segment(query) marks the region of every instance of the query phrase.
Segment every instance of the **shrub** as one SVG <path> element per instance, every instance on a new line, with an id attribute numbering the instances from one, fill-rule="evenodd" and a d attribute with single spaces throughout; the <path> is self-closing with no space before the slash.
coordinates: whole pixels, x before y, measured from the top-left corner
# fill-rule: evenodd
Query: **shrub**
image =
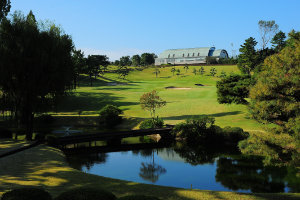
<path id="1" fill-rule="evenodd" d="M 159 128 L 163 127 L 164 123 L 163 119 L 158 117 L 157 118 L 149 119 L 146 120 L 141 123 L 140 128 L 141 129 Z"/>
<path id="2" fill-rule="evenodd" d="M 112 193 L 102 189 L 84 188 L 75 188 L 77 189 L 72 189 L 64 192 L 58 196 L 55 200 L 114 200 L 117 198 Z"/>
<path id="3" fill-rule="evenodd" d="M 0 138 L 12 138 L 12 132 L 9 130 L 2 128 L 0 128 Z"/>
<path id="4" fill-rule="evenodd" d="M 159 198 L 151 196 L 139 195 L 131 195 L 123 197 L 122 197 L 117 200 L 160 200 Z"/>
<path id="5" fill-rule="evenodd" d="M 111 128 L 121 123 L 122 119 L 122 117 L 120 116 L 118 116 L 124 112 L 117 107 L 112 105 L 107 105 L 101 109 L 100 112 L 100 121 L 99 119 L 100 124 L 108 128 Z"/>
<path id="6" fill-rule="evenodd" d="M 213 140 L 218 138 L 216 134 L 219 134 L 216 130 L 216 126 L 214 126 L 215 119 L 211 117 L 205 116 L 199 116 L 201 117 L 186 120 L 186 122 L 185 123 L 181 123 L 175 126 L 172 132 L 175 137 L 179 137 L 184 138 L 186 139 L 188 143 L 192 143 L 205 142 Z"/>
<path id="7" fill-rule="evenodd" d="M 248 138 L 249 134 L 249 133 L 243 131 L 243 129 L 239 127 L 232 127 L 226 126 L 228 127 L 223 128 L 223 131 L 224 139 L 229 142 L 234 143 L 238 143 L 238 142 L 247 138 Z"/>
<path id="8" fill-rule="evenodd" d="M 50 194 L 42 189 L 36 188 L 21 188 L 19 189 L 15 189 L 11 191 L 4 193 L 1 199 L 2 200 L 51 200 L 52 198 Z"/>

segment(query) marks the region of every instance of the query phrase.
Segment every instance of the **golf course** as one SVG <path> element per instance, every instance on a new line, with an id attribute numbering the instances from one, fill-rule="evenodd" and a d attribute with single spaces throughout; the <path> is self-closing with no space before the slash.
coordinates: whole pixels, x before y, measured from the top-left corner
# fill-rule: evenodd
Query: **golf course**
<path id="1" fill-rule="evenodd" d="M 215 117 L 217 125 L 222 127 L 229 126 L 233 126 L 240 127 L 247 131 L 262 131 L 262 125 L 249 117 L 246 105 L 224 104 L 219 104 L 217 100 L 217 91 L 216 84 L 222 71 L 228 75 L 232 73 L 240 74 L 236 65 L 220 65 L 216 66 L 204 66 L 205 73 L 201 76 L 199 72 L 200 66 L 190 66 L 189 69 L 184 69 L 184 66 L 175 66 L 176 70 L 180 69 L 180 74 L 173 74 L 170 67 L 163 67 L 159 68 L 160 73 L 156 76 L 154 73 L 155 67 L 149 67 L 141 70 L 139 67 L 132 68 L 129 74 L 125 79 L 119 78 L 118 74 L 112 72 L 117 68 L 114 66 L 109 66 L 106 73 L 95 80 L 91 88 L 88 76 L 80 76 L 81 80 L 77 89 L 71 94 L 63 99 L 56 111 L 49 113 L 55 116 L 78 116 L 78 111 L 83 116 L 98 116 L 101 108 L 108 104 L 117 105 L 124 113 L 124 117 L 128 120 L 118 127 L 124 129 L 130 129 L 137 128 L 139 123 L 144 120 L 151 117 L 149 112 L 142 110 L 139 101 L 141 96 L 145 93 L 156 90 L 161 98 L 167 102 L 165 106 L 157 110 L 157 115 L 163 119 L 165 123 L 174 125 L 187 119 L 201 115 L 206 115 Z M 210 68 L 215 68 L 218 72 L 214 77 L 210 75 Z M 193 74 L 194 69 L 198 72 Z"/>

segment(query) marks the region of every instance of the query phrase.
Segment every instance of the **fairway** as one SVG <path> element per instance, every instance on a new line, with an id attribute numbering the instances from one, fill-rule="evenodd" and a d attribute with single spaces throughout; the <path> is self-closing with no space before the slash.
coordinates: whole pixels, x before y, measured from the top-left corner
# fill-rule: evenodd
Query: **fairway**
<path id="1" fill-rule="evenodd" d="M 79 110 L 83 116 L 93 116 L 98 115 L 100 109 L 107 104 L 112 104 L 118 106 L 124 111 L 124 115 L 131 123 L 124 124 L 119 128 L 137 128 L 138 124 L 143 120 L 150 117 L 150 113 L 141 109 L 139 102 L 140 96 L 145 93 L 154 90 L 158 91 L 162 99 L 167 101 L 167 105 L 157 111 L 157 114 L 164 119 L 166 124 L 176 124 L 194 116 L 205 115 L 213 116 L 216 120 L 216 124 L 222 127 L 229 126 L 239 126 L 246 130 L 261 130 L 263 126 L 250 118 L 245 105 L 231 105 L 221 104 L 217 103 L 216 84 L 222 71 L 226 72 L 227 76 L 231 73 L 240 73 L 236 65 L 221 65 L 217 66 L 204 66 L 205 71 L 204 75 L 194 74 L 193 69 L 199 70 L 201 66 L 192 66 L 186 71 L 183 66 L 176 66 L 180 71 L 180 75 L 172 74 L 170 67 L 159 68 L 160 72 L 157 77 L 154 73 L 154 68 L 148 68 L 141 70 L 132 69 L 126 79 L 120 79 L 116 73 L 112 73 L 117 67 L 109 65 L 108 72 L 93 82 L 93 87 L 88 86 L 90 83 L 88 77 L 81 77 L 80 87 L 73 91 L 73 94 L 63 99 L 57 110 L 51 114 L 60 116 L 65 115 L 73 115 L 78 116 Z M 209 72 L 212 67 L 217 68 L 217 73 L 214 77 L 210 76 Z M 194 84 L 201 84 L 202 86 Z"/>

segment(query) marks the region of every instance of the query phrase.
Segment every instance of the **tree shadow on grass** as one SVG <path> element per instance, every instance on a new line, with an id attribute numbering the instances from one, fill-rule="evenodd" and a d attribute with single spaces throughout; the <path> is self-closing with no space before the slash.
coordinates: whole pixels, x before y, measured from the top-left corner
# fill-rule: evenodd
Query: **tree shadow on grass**
<path id="1" fill-rule="evenodd" d="M 57 112 L 68 112 L 89 111 L 95 111 L 99 110 L 103 107 L 108 104 L 111 104 L 119 107 L 121 106 L 125 106 L 136 105 L 139 103 L 135 102 L 122 102 L 123 97 L 117 97 L 112 95 L 114 94 L 110 93 L 94 93 L 82 92 L 78 92 L 78 93 L 67 96 L 62 98 L 60 102 L 56 107 L 54 111 Z"/>
<path id="2" fill-rule="evenodd" d="M 165 117 L 162 119 L 167 120 L 183 120 L 187 119 L 196 118 L 200 116 L 204 116 L 219 117 L 234 115 L 242 114 L 242 112 L 240 111 L 234 111 L 232 112 L 225 112 L 212 114 L 202 115 L 185 115 L 177 116 Z"/>
<path id="3" fill-rule="evenodd" d="M 63 155 L 59 150 L 42 145 L 40 145 L 31 149 L 0 159 L 0 193 L 13 189 L 23 187 L 40 187 L 50 192 L 54 198 L 64 191 L 78 187 L 90 187 L 98 189 L 102 188 L 114 193 L 118 197 L 129 195 L 145 195 L 156 196 L 162 199 L 171 200 L 214 199 L 228 199 L 232 200 L 237 199 L 262 199 L 260 200 L 283 199 L 292 200 L 299 199 L 300 194 L 247 194 L 212 191 L 190 190 L 178 188 L 144 184 L 125 181 L 98 176 L 78 171 L 68 166 Z"/>

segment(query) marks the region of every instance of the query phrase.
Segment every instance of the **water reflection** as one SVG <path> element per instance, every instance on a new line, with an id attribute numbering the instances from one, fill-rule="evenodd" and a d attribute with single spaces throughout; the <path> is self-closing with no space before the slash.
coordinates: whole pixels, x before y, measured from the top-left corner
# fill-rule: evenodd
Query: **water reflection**
<path id="1" fill-rule="evenodd" d="M 153 183 L 157 182 L 159 178 L 159 176 L 165 173 L 166 173 L 166 169 L 161 166 L 154 163 L 146 163 L 142 162 L 141 164 L 139 176 L 145 180 L 151 181 Z"/>
<path id="2" fill-rule="evenodd" d="M 229 157 L 222 157 L 218 159 L 217 164 L 217 169 L 215 178 L 217 182 L 221 182 L 223 186 L 233 190 L 237 190 L 241 189 L 246 190 L 250 190 L 257 193 L 276 192 L 284 192 L 285 187 L 285 183 L 284 179 L 287 174 L 287 169 L 282 167 L 264 167 L 263 164 L 262 159 L 257 157 L 246 157 L 240 156 L 235 158 Z"/>
<path id="3" fill-rule="evenodd" d="M 89 170 L 95 165 L 105 163 L 108 156 L 106 153 L 80 153 L 82 154 L 71 155 L 67 155 L 66 158 L 67 162 L 69 163 L 71 167 L 76 169 L 79 170 L 83 170 L 83 168 L 87 168 L 85 169 Z"/>
<path id="4" fill-rule="evenodd" d="M 110 153 L 90 153 L 71 155 L 67 155 L 67 160 L 73 168 L 81 170 L 88 169 L 90 173 L 115 178 L 146 183 L 154 183 L 160 185 L 180 187 L 187 187 L 188 184 L 193 184 L 194 188 L 231 191 L 256 192 L 300 192 L 300 179 L 297 175 L 298 171 L 297 168 L 264 166 L 262 158 L 255 156 L 242 156 L 236 148 L 224 147 L 190 146 L 183 143 L 178 143 L 168 148 L 131 150 L 132 151 Z M 198 176 L 205 177 L 205 180 L 200 180 Z M 122 165 L 122 170 L 119 169 Z"/>

